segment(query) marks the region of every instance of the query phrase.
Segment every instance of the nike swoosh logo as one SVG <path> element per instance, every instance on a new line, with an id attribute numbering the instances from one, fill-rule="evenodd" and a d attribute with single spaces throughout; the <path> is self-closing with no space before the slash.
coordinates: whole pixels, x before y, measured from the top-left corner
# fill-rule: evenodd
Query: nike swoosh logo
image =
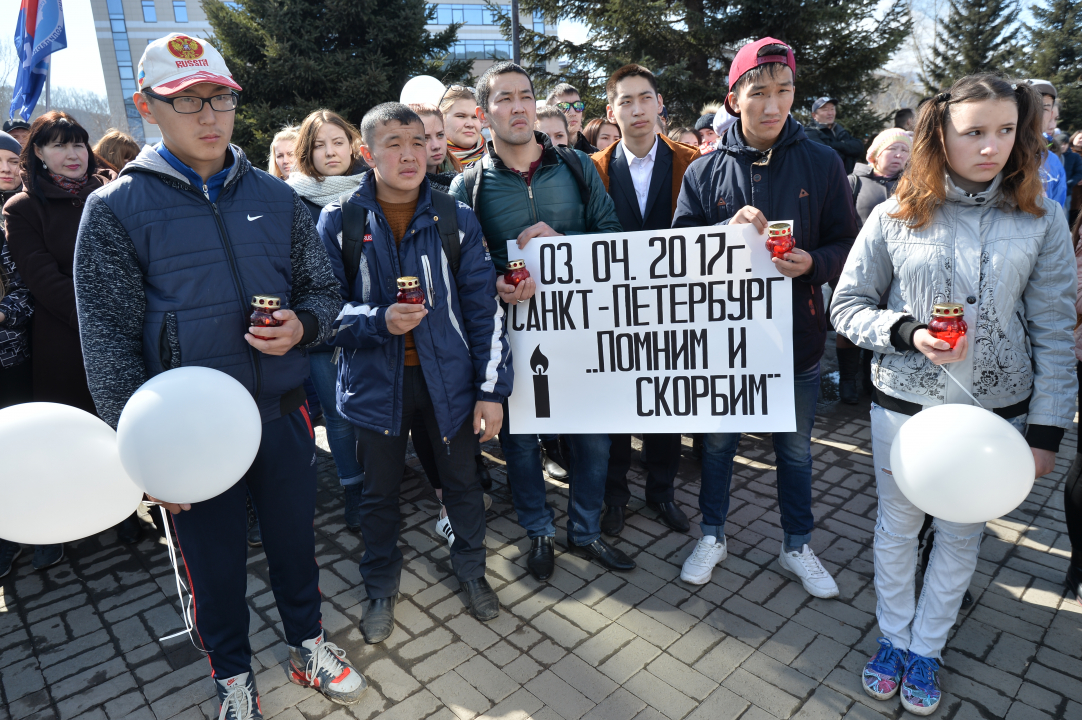
<path id="1" fill-rule="evenodd" d="M 256 216 L 254 217 L 250 215 L 247 216 L 248 221 L 254 221 L 264 216 L 262 215 Z"/>

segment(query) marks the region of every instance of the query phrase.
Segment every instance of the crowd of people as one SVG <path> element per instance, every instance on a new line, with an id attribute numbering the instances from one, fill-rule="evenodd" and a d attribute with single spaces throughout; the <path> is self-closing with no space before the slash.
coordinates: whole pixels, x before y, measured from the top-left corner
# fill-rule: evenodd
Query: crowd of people
<path id="1" fill-rule="evenodd" d="M 781 538 L 777 563 L 814 598 L 838 598 L 838 585 L 814 552 L 811 445 L 827 330 L 835 328 L 843 402 L 870 395 L 873 457 L 878 498 L 874 551 L 880 649 L 861 672 L 866 692 L 925 716 L 940 705 L 939 661 L 976 566 L 983 526 L 927 517 L 899 491 L 890 469 L 890 444 L 906 418 L 930 406 L 976 399 L 1026 436 L 1039 477 L 1051 471 L 1063 434 L 1074 422 L 1082 337 L 1075 334 L 1082 247 L 1066 221 L 1082 177 L 1082 132 L 1065 144 L 1054 134 L 1057 91 L 1048 82 L 968 75 L 914 109 L 903 109 L 867 146 L 838 123 L 839 101 L 818 97 L 807 126 L 792 116 L 797 66 L 792 48 L 771 37 L 747 44 L 734 56 L 724 103 L 707 108 L 693 127 L 669 127 L 660 79 L 638 63 L 619 68 L 606 81 L 606 116 L 585 121 L 581 92 L 564 82 L 539 100 L 529 71 L 509 61 L 490 66 L 473 88 L 452 84 L 436 104 L 378 104 L 355 126 L 330 109 L 319 110 L 273 136 L 264 173 L 230 140 L 241 88 L 210 43 L 175 34 L 149 44 L 140 62 L 136 109 L 161 132 L 161 143 L 143 147 L 114 130 L 91 149 L 87 132 L 69 114 L 53 111 L 0 135 L 0 198 L 4 204 L 0 283 L 0 407 L 31 401 L 65 402 L 116 426 L 125 401 L 151 376 L 184 365 L 208 366 L 229 374 L 250 389 L 264 422 L 260 450 L 245 478 L 217 498 L 189 505 L 165 504 L 181 547 L 224 719 L 261 718 L 248 638 L 245 544 L 263 546 L 288 647 L 290 679 L 344 706 L 358 702 L 367 685 L 362 673 L 322 632 L 312 517 L 315 509 L 314 419 L 321 413 L 343 493 L 345 524 L 365 539 L 360 570 L 368 600 L 360 627 L 368 644 L 392 635 L 401 573 L 399 493 L 410 438 L 441 507 L 435 520 L 472 615 L 483 623 L 500 615 L 499 599 L 486 579 L 485 512 L 492 480 L 479 445 L 498 437 L 515 512 L 529 543 L 526 566 L 539 583 L 555 573 L 555 515 L 545 477 L 568 481 L 567 549 L 613 571 L 633 572 L 636 562 L 608 540 L 622 533 L 629 503 L 630 434 L 516 434 L 505 413 L 514 382 L 504 312 L 534 296 L 536 282 L 507 283 L 507 238 L 522 248 L 538 237 L 747 223 L 764 232 L 770 218 L 793 218 L 796 248 L 772 263 L 792 284 L 796 431 L 773 434 Z M 705 433 L 701 446 L 700 535 L 682 564 L 680 581 L 702 586 L 727 556 L 725 529 L 739 433 Z M 675 502 L 674 484 L 683 448 L 679 433 L 642 435 L 646 504 L 661 522 L 680 534 L 691 531 L 687 512 Z M 1082 460 L 1075 460 L 1064 501 L 1073 551 L 1065 583 L 1082 598 Z M 957 303 L 971 331 L 952 348 L 927 330 L 935 305 Z M 281 300 L 276 327 L 248 327 L 250 301 L 268 294 Z M 34 569 L 62 562 L 63 546 L 34 547 Z M 22 547 L 0 540 L 0 578 L 9 573 Z M 197 70 L 169 50 L 177 40 L 207 61 Z M 122 542 L 135 542 L 141 523 L 133 516 L 116 529 Z M 400 302 L 398 292 L 423 290 L 422 303 Z M 925 580 L 916 598 L 918 564 Z"/>

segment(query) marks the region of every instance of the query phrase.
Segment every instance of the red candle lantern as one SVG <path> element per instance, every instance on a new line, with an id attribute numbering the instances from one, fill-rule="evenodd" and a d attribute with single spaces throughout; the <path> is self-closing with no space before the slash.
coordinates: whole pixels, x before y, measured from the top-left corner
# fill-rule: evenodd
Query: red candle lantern
<path id="1" fill-rule="evenodd" d="M 397 283 L 398 287 L 397 302 L 404 304 L 425 304 L 425 298 L 424 292 L 420 289 L 420 284 L 417 277 L 409 276 L 398 278 Z"/>
<path id="2" fill-rule="evenodd" d="M 251 313 L 248 324 L 252 327 L 277 327 L 282 325 L 283 321 L 274 317 L 273 312 L 281 308 L 281 301 L 279 297 L 266 295 L 257 295 L 252 297 L 251 306 Z M 252 335 L 256 338 L 262 340 L 271 340 L 274 338 Z"/>
<path id="3" fill-rule="evenodd" d="M 507 271 L 504 277 L 505 282 L 516 287 L 526 279 L 530 277 L 530 273 L 526 268 L 524 260 L 518 259 L 508 261 Z"/>
<path id="4" fill-rule="evenodd" d="M 962 304 L 954 303 L 934 304 L 933 311 L 933 317 L 927 328 L 930 334 L 935 338 L 947 342 L 951 349 L 954 349 L 959 339 L 966 334 L 968 329 L 967 324 L 963 319 L 964 309 Z"/>
<path id="5" fill-rule="evenodd" d="M 782 259 L 785 254 L 791 252 L 795 246 L 795 242 L 792 235 L 792 223 L 788 222 L 775 222 L 768 225 L 768 238 L 766 242 L 767 249 L 771 252 L 772 257 L 778 259 Z"/>

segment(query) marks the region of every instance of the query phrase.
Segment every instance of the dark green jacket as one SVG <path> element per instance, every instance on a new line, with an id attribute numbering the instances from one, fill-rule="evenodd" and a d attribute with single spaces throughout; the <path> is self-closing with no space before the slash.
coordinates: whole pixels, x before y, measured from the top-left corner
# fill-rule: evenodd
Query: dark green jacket
<path id="1" fill-rule="evenodd" d="M 545 133 L 535 132 L 536 140 L 543 146 L 542 165 L 535 173 L 529 187 L 520 174 L 506 166 L 498 157 L 490 141 L 487 153 L 482 160 L 482 175 L 477 207 L 474 208 L 497 270 L 503 273 L 507 263 L 506 240 L 515 240 L 523 230 L 539 222 L 545 222 L 557 232 L 568 235 L 623 231 L 616 214 L 615 208 L 589 156 L 577 151 L 590 192 L 589 205 L 584 207 L 578 185 L 571 171 L 558 156 Z M 470 205 L 463 176 L 459 175 L 451 184 L 450 191 L 459 201 Z"/>

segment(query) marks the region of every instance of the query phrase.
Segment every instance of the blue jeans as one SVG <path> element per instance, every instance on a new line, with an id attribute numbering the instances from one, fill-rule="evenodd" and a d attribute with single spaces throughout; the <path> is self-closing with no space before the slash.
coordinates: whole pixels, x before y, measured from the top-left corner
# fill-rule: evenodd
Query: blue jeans
<path id="1" fill-rule="evenodd" d="M 355 485 L 362 482 L 364 477 L 363 469 L 357 459 L 357 440 L 355 427 L 337 412 L 336 399 L 337 365 L 331 362 L 332 353 L 324 352 L 315 352 L 310 354 L 311 379 L 314 385 L 322 407 L 329 445 L 336 465 L 341 486 Z"/>
<path id="2" fill-rule="evenodd" d="M 820 378 L 820 369 L 818 363 L 814 368 L 796 375 L 794 381 L 796 432 L 773 433 L 772 437 L 777 465 L 777 487 L 784 541 L 787 550 L 800 550 L 804 544 L 810 543 L 814 520 L 811 508 L 811 489 L 812 459 L 810 450 Z M 730 501 L 729 495 L 733 468 L 733 461 L 741 437 L 741 433 L 709 433 L 704 436 L 699 504 L 703 519 L 700 525 L 704 535 L 722 538 Z"/>
<path id="3" fill-rule="evenodd" d="M 609 435 L 565 435 L 571 448 L 570 489 L 567 530 L 569 539 L 577 545 L 589 545 L 600 537 L 600 525 L 608 461 Z M 500 439 L 507 468 L 507 477 L 519 523 L 527 532 L 529 538 L 555 536 L 554 512 L 546 500 L 546 487 L 541 464 L 538 436 L 534 434 L 512 434 L 505 423 Z"/>

